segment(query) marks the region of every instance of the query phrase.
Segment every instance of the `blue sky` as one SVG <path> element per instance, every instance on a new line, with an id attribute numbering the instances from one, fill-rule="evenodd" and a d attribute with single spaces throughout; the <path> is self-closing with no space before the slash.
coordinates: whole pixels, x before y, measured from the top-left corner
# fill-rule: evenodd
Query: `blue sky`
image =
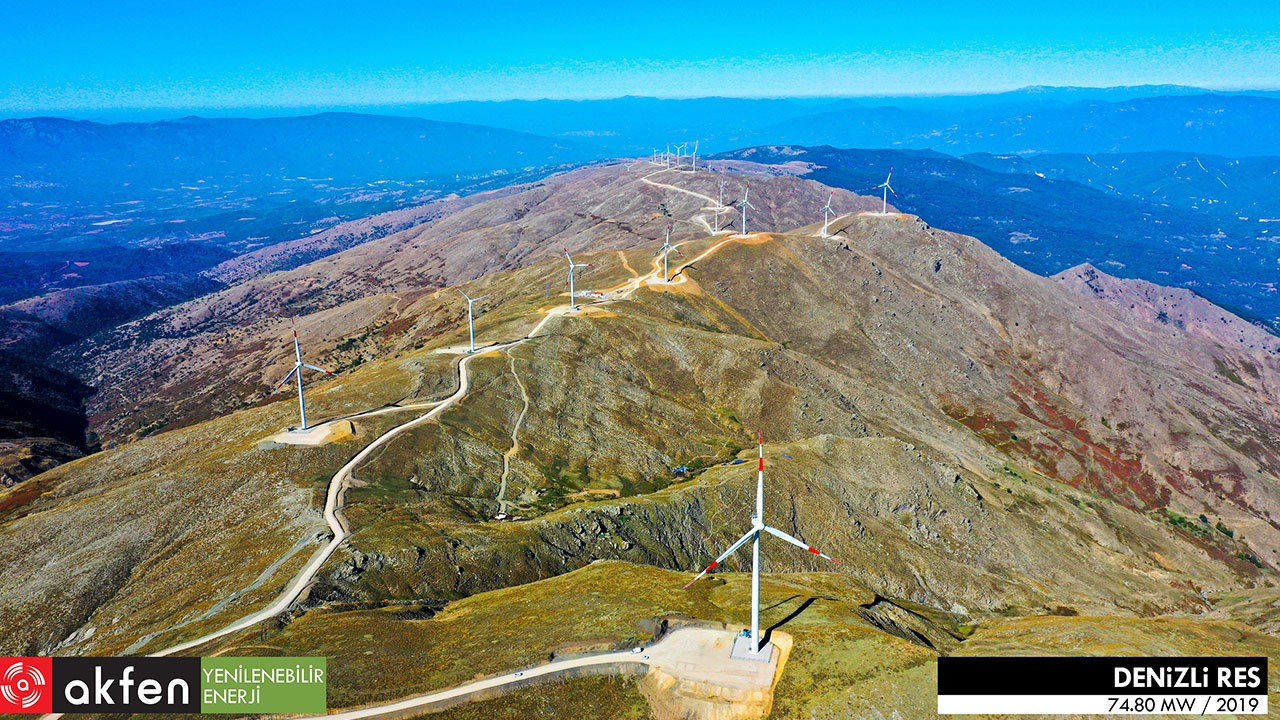
<path id="1" fill-rule="evenodd" d="M 1098 86 L 1171 83 L 1230 89 L 1280 87 L 1280 2 L 1093 1 L 1053 3 L 932 0 L 910 3 L 649 2 L 610 3 L 528 2 L 293 2 L 80 0 L 37 2 L 18 0 L 0 8 L 0 115 L 144 108 L 322 107 L 511 98 L 602 98 L 629 94 L 674 97 L 721 95 L 752 97 L 973 93 L 1006 90 L 1033 84 Z"/>

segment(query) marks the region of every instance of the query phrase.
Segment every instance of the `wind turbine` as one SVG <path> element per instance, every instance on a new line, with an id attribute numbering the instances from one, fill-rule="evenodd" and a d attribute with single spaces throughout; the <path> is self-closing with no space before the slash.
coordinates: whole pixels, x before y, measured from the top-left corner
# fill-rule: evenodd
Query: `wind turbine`
<path id="1" fill-rule="evenodd" d="M 790 535 L 763 523 L 763 488 L 764 466 L 763 441 L 762 434 L 758 434 L 759 460 L 756 494 L 756 509 L 752 519 L 751 529 L 733 544 L 684 587 L 688 588 L 716 567 L 750 540 L 752 544 L 752 591 L 751 624 L 751 654 L 760 654 L 760 645 L 759 613 L 760 609 L 760 542 L 761 532 L 766 532 L 805 550 L 838 564 L 836 560 Z"/>
<path id="2" fill-rule="evenodd" d="M 699 144 L 699 141 L 695 140 L 694 147 L 691 158 L 691 167 L 696 173 L 696 161 Z"/>
<path id="3" fill-rule="evenodd" d="M 664 155 L 664 164 L 666 167 L 670 167 L 670 144 L 668 142 L 666 152 Z"/>
<path id="4" fill-rule="evenodd" d="M 747 208 L 755 209 L 748 199 L 749 195 L 749 184 L 747 184 L 741 204 L 742 210 L 742 226 L 741 235 L 747 235 Z"/>
<path id="5" fill-rule="evenodd" d="M 668 222 L 666 226 L 666 237 L 663 245 L 659 251 L 663 259 L 663 272 L 664 282 L 670 282 L 670 278 L 668 260 L 670 252 L 674 251 L 678 254 L 681 254 L 678 249 L 670 244 L 670 236 L 672 228 L 672 223 Z"/>
<path id="6" fill-rule="evenodd" d="M 468 354 L 474 353 L 475 349 L 474 336 L 474 322 L 473 307 L 474 303 L 489 296 L 487 295 L 472 298 L 459 288 L 459 292 L 466 298 L 468 306 L 468 317 L 470 340 L 470 344 Z"/>
<path id="7" fill-rule="evenodd" d="M 295 349 L 295 364 L 291 371 L 281 380 L 272 392 L 276 392 L 292 377 L 296 377 L 299 404 L 301 419 L 301 430 L 308 430 L 302 374 L 301 372 L 304 367 L 336 377 L 336 373 L 303 362 L 300 347 L 299 336 L 296 327 L 296 320 L 293 320 L 293 333 Z"/>
<path id="8" fill-rule="evenodd" d="M 824 224 L 821 236 L 824 239 L 828 237 L 829 223 L 831 217 L 839 217 L 831 206 L 831 204 L 833 197 L 833 193 L 831 193 L 825 206 L 822 208 L 824 213 Z"/>
<path id="9" fill-rule="evenodd" d="M 680 163 L 680 159 L 682 155 L 685 148 L 687 147 L 688 143 L 687 142 L 676 145 L 676 153 L 675 164 L 678 169 Z"/>
<path id="10" fill-rule="evenodd" d="M 887 196 L 890 191 L 897 197 L 896 192 L 891 188 L 890 182 L 893 170 L 892 167 L 885 181 L 881 184 L 876 186 L 877 189 L 883 189 L 882 206 L 882 215 L 887 213 Z"/>
<path id="11" fill-rule="evenodd" d="M 590 263 L 575 263 L 572 259 L 566 247 L 564 253 L 568 261 L 569 270 L 568 281 L 570 292 L 570 309 L 573 310 L 577 309 L 574 281 L 575 281 L 575 269 L 582 267 L 590 267 Z"/>

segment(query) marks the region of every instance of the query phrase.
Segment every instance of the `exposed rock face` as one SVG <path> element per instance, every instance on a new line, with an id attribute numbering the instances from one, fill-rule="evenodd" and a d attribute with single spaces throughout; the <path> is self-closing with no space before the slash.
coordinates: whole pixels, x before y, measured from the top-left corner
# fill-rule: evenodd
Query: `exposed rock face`
<path id="1" fill-rule="evenodd" d="M 1233 354 L 1271 356 L 1280 355 L 1280 338 L 1216 305 L 1188 289 L 1161 286 L 1144 280 L 1119 278 L 1109 275 L 1088 263 L 1062 272 L 1052 278 L 1081 295 L 1109 302 L 1127 322 L 1135 318 L 1166 326 L 1171 337 L 1185 339 L 1189 344 L 1200 338 L 1210 340 Z"/>

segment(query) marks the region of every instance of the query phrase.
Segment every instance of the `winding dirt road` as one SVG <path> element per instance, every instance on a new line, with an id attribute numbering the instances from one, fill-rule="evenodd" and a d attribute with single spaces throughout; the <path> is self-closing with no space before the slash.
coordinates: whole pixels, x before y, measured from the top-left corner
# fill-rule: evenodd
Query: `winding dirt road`
<path id="1" fill-rule="evenodd" d="M 313 581 L 323 565 L 349 536 L 350 531 L 342 511 L 343 500 L 350 483 L 354 469 L 375 451 L 406 431 L 431 421 L 468 394 L 470 376 L 468 368 L 471 361 L 480 354 L 463 356 L 458 365 L 459 380 L 458 388 L 453 395 L 441 401 L 410 406 L 394 406 L 371 411 L 352 417 L 364 417 L 419 407 L 431 407 L 430 411 L 419 417 L 392 428 L 365 447 L 332 476 L 328 486 L 324 517 L 332 533 L 332 538 L 324 547 L 317 551 L 286 588 L 269 606 L 235 621 L 221 629 L 150 654 L 157 658 L 188 650 L 252 626 L 287 610 Z M 526 338 L 489 347 L 482 352 L 502 351 L 520 344 L 537 335 L 549 320 L 562 313 L 551 311 L 533 329 Z"/>

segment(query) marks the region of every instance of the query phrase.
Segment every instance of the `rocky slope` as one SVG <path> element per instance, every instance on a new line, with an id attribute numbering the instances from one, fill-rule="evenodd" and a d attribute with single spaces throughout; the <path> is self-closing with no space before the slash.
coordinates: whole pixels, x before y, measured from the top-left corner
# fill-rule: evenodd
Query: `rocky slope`
<path id="1" fill-rule="evenodd" d="M 1105 301 L 1113 305 L 1126 320 L 1137 318 L 1166 326 L 1174 338 L 1186 338 L 1190 344 L 1200 337 L 1227 348 L 1239 348 L 1268 355 L 1280 355 L 1280 339 L 1258 326 L 1240 318 L 1187 289 L 1166 287 L 1142 280 L 1112 277 L 1088 263 L 1062 272 L 1052 277 L 1081 295 Z"/>

